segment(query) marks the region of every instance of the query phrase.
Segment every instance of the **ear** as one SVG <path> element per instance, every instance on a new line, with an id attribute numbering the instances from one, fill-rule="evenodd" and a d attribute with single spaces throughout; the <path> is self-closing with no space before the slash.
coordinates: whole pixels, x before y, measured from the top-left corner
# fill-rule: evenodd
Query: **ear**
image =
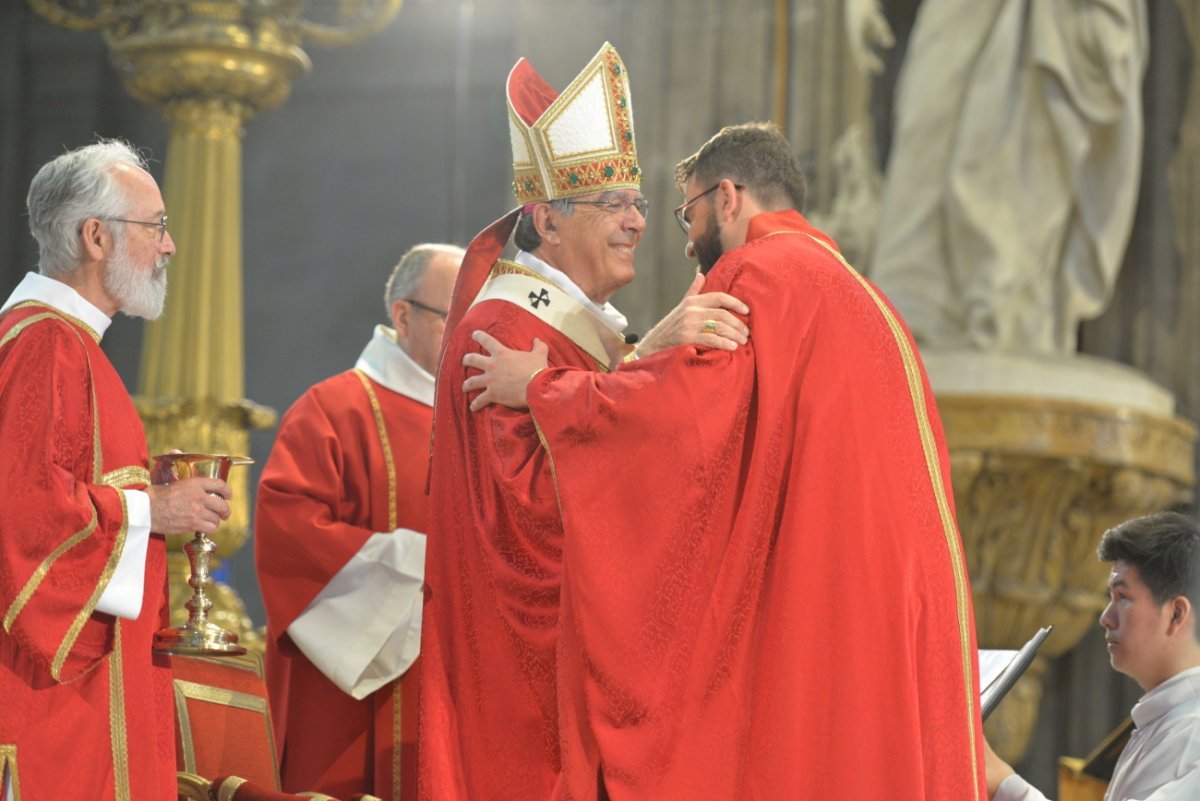
<path id="1" fill-rule="evenodd" d="M 544 240 L 558 245 L 559 237 L 555 220 L 555 214 L 549 204 L 545 203 L 536 204 L 532 212 L 534 225 L 540 237 Z"/>
<path id="2" fill-rule="evenodd" d="M 744 190 L 740 192 L 732 179 L 721 179 L 717 192 L 717 210 L 719 222 L 726 223 L 737 218 L 742 211 Z"/>
<path id="3" fill-rule="evenodd" d="M 410 304 L 402 300 L 395 300 L 390 307 L 390 318 L 398 338 L 406 338 L 408 335 L 408 330 L 409 318 L 412 311 Z"/>
<path id="4" fill-rule="evenodd" d="M 1170 618 L 1168 626 L 1168 634 L 1173 635 L 1183 627 L 1190 631 L 1194 630 L 1193 611 L 1190 601 L 1186 596 L 1180 595 L 1171 600 L 1167 604 L 1170 614 Z"/>
<path id="5" fill-rule="evenodd" d="M 110 234 L 103 222 L 96 218 L 87 218 L 81 228 L 80 237 L 83 254 L 88 261 L 101 261 L 107 256 L 112 244 L 112 239 Z"/>

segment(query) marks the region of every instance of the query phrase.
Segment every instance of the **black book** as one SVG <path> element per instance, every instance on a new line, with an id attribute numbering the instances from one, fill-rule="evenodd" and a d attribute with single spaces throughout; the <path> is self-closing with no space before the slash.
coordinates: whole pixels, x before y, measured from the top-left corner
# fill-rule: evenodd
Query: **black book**
<path id="1" fill-rule="evenodd" d="M 1042 644 L 1051 631 L 1052 625 L 1038 630 L 1022 648 L 1016 651 L 1006 651 L 986 650 L 980 651 L 981 690 L 981 708 L 982 716 L 985 720 L 1028 667 Z"/>

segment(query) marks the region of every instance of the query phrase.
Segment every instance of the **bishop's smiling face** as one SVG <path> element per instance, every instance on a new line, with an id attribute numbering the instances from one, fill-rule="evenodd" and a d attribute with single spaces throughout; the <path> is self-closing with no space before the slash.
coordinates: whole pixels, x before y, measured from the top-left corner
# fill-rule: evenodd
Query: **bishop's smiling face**
<path id="1" fill-rule="evenodd" d="M 645 219 L 631 202 L 640 195 L 632 189 L 586 195 L 573 199 L 580 201 L 622 200 L 627 204 L 622 211 L 613 211 L 583 204 L 575 205 L 571 215 L 553 214 L 553 222 L 560 241 L 555 250 L 553 265 L 568 275 L 590 299 L 598 303 L 607 302 L 618 289 L 634 279 L 634 254 L 645 228 Z"/>

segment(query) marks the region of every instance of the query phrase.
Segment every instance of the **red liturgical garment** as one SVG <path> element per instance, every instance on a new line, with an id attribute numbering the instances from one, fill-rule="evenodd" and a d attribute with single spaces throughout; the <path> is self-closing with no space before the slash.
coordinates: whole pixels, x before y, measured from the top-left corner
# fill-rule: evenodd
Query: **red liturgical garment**
<path id="1" fill-rule="evenodd" d="M 599 363 L 575 342 L 535 315 L 548 311 L 540 289 L 546 288 L 550 313 L 585 320 L 590 316 L 543 279 L 529 278 L 531 285 L 508 293 L 515 300 L 484 299 L 474 305 L 448 336 L 436 399 L 431 480 L 432 515 L 426 565 L 427 594 L 422 645 L 420 798 L 426 801 L 539 801 L 553 796 L 560 774 L 555 678 L 559 619 L 559 593 L 562 529 L 551 469 L 529 414 L 495 406 L 473 414 L 461 386 L 467 375 L 460 362 L 466 352 L 481 352 L 470 333 L 481 329 L 513 347 L 529 349 L 534 337 L 549 345 L 549 364 L 596 371 Z M 516 304 L 525 297 L 528 308 Z M 620 341 L 610 330 L 608 339 Z"/>
<path id="2" fill-rule="evenodd" d="M 175 758 L 171 680 L 167 658 L 151 654 L 153 634 L 168 623 L 164 540 L 152 535 L 148 546 L 141 613 L 135 621 L 95 612 L 96 602 L 111 578 L 128 530 L 123 489 L 144 489 L 149 478 L 145 433 L 126 389 L 100 347 L 97 333 L 81 322 L 41 303 L 22 303 L 0 316 L 0 611 L 0 764 L 6 767 L 19 799 L 175 799 Z"/>
<path id="3" fill-rule="evenodd" d="M 390 390 L 353 369 L 314 385 L 287 412 L 259 485 L 255 520 L 256 562 L 268 619 L 267 680 L 280 756 L 281 785 L 289 792 L 318 791 L 341 798 L 361 791 L 399 800 L 393 789 L 399 782 L 404 798 L 415 799 L 418 662 L 401 677 L 358 701 L 335 685 L 297 647 L 286 631 L 373 534 L 390 532 L 399 527 L 425 532 L 428 503 L 424 491 L 427 472 L 432 408 Z M 377 423 L 384 421 L 389 452 L 385 452 Z"/>
<path id="4" fill-rule="evenodd" d="M 738 801 L 810 798 L 951 801 L 985 798 L 973 615 L 961 544 L 954 519 L 948 456 L 929 384 L 909 333 L 881 294 L 843 262 L 831 242 L 795 212 L 763 214 L 751 221 L 747 244 L 726 254 L 710 273 L 704 290 L 728 292 L 749 304 L 750 343 L 732 352 L 681 346 L 606 374 L 553 368 L 537 375 L 528 387 L 531 410 L 553 461 L 564 523 L 560 687 L 565 799 L 595 799 L 598 770 L 613 801 Z"/>

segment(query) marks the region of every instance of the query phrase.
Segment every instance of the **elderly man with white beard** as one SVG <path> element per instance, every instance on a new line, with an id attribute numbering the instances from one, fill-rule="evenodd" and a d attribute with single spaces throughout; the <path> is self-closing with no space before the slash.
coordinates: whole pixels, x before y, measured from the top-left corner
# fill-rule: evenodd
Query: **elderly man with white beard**
<path id="1" fill-rule="evenodd" d="M 174 798 L 175 786 L 171 675 L 164 657 L 152 654 L 152 635 L 168 621 L 164 534 L 213 531 L 229 514 L 230 488 L 221 480 L 195 477 L 166 486 L 151 486 L 145 433 L 128 393 L 99 343 L 116 312 L 153 320 L 161 314 L 165 298 L 167 261 L 176 248 L 168 232 L 161 193 L 140 155 L 121 141 L 101 141 L 62 155 L 41 167 L 26 197 L 30 229 L 39 246 L 39 273 L 29 273 L 0 309 L 0 661 L 0 798 Z"/>

